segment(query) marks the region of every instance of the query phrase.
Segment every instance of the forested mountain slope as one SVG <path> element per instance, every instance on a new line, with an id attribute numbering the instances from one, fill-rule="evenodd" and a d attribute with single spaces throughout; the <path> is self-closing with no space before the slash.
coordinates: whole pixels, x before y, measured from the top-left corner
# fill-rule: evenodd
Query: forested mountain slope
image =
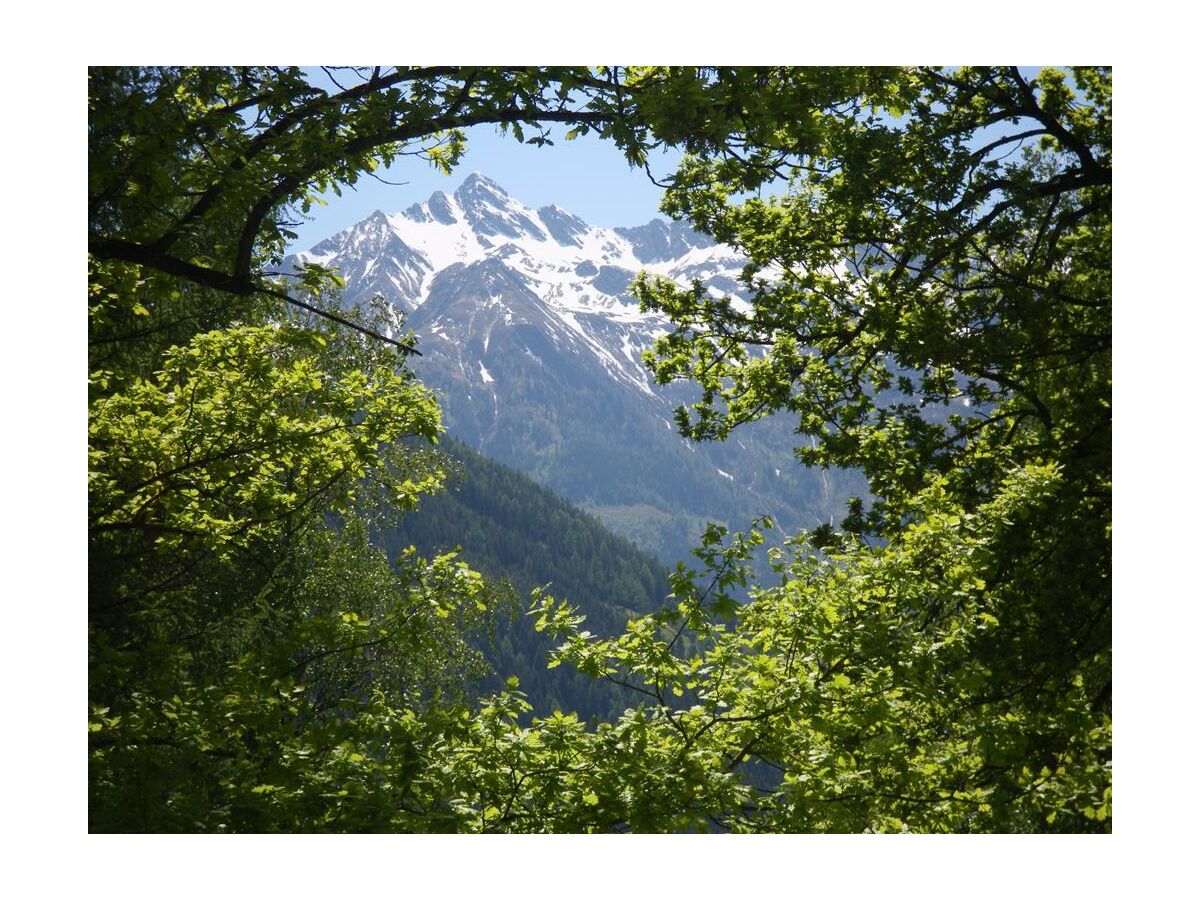
<path id="1" fill-rule="evenodd" d="M 623 631 L 628 620 L 664 605 L 670 589 L 664 566 L 628 541 L 611 533 L 597 520 L 523 474 L 484 457 L 459 440 L 447 438 L 442 446 L 460 466 L 447 491 L 424 499 L 421 506 L 379 536 L 392 556 L 411 544 L 425 557 L 458 549 L 469 565 L 492 578 L 507 581 L 517 590 L 517 614 L 500 622 L 492 645 L 481 647 L 496 672 L 482 683 L 482 689 L 497 688 L 515 674 L 537 712 L 571 709 L 585 716 L 611 713 L 636 704 L 627 691 L 564 667 L 547 670 L 547 655 L 555 642 L 535 632 L 524 613 L 531 590 L 542 586 L 553 596 L 570 601 L 587 615 L 587 627 L 598 634 L 616 635 Z"/>

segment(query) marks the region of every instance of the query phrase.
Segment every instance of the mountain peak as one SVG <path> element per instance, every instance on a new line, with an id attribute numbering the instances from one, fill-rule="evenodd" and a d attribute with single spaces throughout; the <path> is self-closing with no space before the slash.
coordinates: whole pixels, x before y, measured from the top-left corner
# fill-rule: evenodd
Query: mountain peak
<path id="1" fill-rule="evenodd" d="M 467 176 L 455 192 L 455 196 L 461 199 L 462 195 L 472 196 L 484 193 L 506 199 L 512 199 L 504 188 L 480 172 L 476 171 Z"/>
<path id="2" fill-rule="evenodd" d="M 478 172 L 472 172 L 454 193 L 454 199 L 461 208 L 467 220 L 479 236 L 515 238 L 527 236 L 543 242 L 547 239 L 545 233 L 531 218 L 530 211 L 497 184 Z"/>
<path id="3" fill-rule="evenodd" d="M 740 296 L 737 278 L 746 262 L 729 248 L 707 251 L 714 243 L 682 223 L 656 218 L 632 229 L 595 227 L 555 203 L 534 210 L 481 172 L 471 172 L 451 194 L 438 191 L 398 213 L 375 212 L 354 227 L 300 256 L 311 261 L 338 265 L 347 278 L 346 298 L 356 300 L 379 292 L 403 309 L 414 310 L 427 300 L 435 275 L 455 264 L 472 264 L 491 257 L 497 261 L 494 271 L 485 266 L 468 274 L 471 278 L 496 282 L 482 286 L 484 297 L 493 289 L 509 291 L 508 277 L 516 277 L 574 328 L 579 313 L 582 329 L 652 329 L 660 327 L 655 315 L 640 313 L 627 290 L 637 271 L 646 266 L 654 273 L 687 284 L 698 277 L 716 290 Z M 639 353 L 621 351 L 621 365 L 628 363 L 641 391 L 643 381 Z M 590 348 L 603 355 L 608 336 Z M 512 272 L 502 271 L 500 261 Z"/>

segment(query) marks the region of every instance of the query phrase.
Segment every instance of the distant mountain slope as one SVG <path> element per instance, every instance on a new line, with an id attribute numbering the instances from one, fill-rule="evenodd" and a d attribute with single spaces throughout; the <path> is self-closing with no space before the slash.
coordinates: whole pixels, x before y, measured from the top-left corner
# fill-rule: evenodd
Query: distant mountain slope
<path id="1" fill-rule="evenodd" d="M 346 299 L 357 304 L 381 294 L 418 334 L 422 356 L 413 362 L 418 375 L 439 393 L 449 429 L 492 458 L 519 469 L 594 513 L 602 522 L 668 562 L 685 557 L 708 520 L 740 528 L 762 513 L 772 514 L 786 533 L 843 517 L 845 497 L 862 486 L 856 476 L 803 470 L 791 458 L 795 437 L 781 419 L 738 430 L 736 439 L 722 445 L 692 445 L 675 433 L 673 410 L 697 399 L 691 388 L 653 385 L 640 359 L 667 326 L 661 317 L 642 313 L 626 293 L 629 282 L 641 268 L 685 283 L 695 279 L 742 300 L 737 278 L 745 262 L 733 251 L 680 224 L 657 220 L 635 228 L 600 229 L 553 205 L 532 210 L 481 175 L 473 173 L 451 196 L 439 192 L 397 214 L 378 213 L 294 258 L 338 267 L 347 282 Z"/>
<path id="2" fill-rule="evenodd" d="M 588 616 L 588 628 L 597 634 L 621 633 L 629 618 L 663 606 L 670 589 L 665 568 L 651 556 L 609 531 L 597 520 L 519 472 L 485 458 L 461 442 L 447 438 L 443 449 L 462 466 L 448 491 L 424 500 L 420 509 L 379 535 L 392 555 L 413 544 L 424 556 L 460 548 L 462 557 L 489 577 L 508 581 L 517 589 L 523 610 L 531 589 L 549 584 L 550 594 L 578 606 Z M 498 675 L 482 687 L 494 689 L 509 675 L 516 675 L 538 711 L 573 710 L 583 715 L 605 715 L 636 703 L 627 692 L 615 686 L 589 679 L 566 667 L 546 670 L 546 655 L 554 644 L 532 630 L 530 619 L 519 612 L 515 620 L 499 628 L 494 648 L 484 648 Z"/>

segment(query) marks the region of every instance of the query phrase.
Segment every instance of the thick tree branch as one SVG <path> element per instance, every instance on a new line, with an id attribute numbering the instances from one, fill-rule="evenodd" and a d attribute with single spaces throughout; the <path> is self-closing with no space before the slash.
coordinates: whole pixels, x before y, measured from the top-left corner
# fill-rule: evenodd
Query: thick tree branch
<path id="1" fill-rule="evenodd" d="M 188 280 L 198 285 L 241 296 L 264 295 L 271 296 L 394 347 L 406 354 L 421 355 L 415 347 L 384 335 L 337 315 L 290 296 L 283 291 L 257 282 L 252 277 L 240 278 L 222 271 L 198 265 L 158 251 L 151 246 L 114 238 L 90 237 L 89 242 L 89 253 L 97 258 L 135 263 L 161 272 Z"/>
<path id="2" fill-rule="evenodd" d="M 187 226 L 199 219 L 213 207 L 227 188 L 231 177 L 244 169 L 276 140 L 284 135 L 296 125 L 323 108 L 348 103 L 407 81 L 453 75 L 459 71 L 458 67 L 428 67 L 394 73 L 388 77 L 370 81 L 331 95 L 317 88 L 311 89 L 320 96 L 307 103 L 301 104 L 278 118 L 272 125 L 255 136 L 230 164 L 228 170 L 204 191 L 201 197 L 172 229 L 162 235 L 154 245 L 157 250 L 167 251 L 182 235 Z"/>
<path id="3" fill-rule="evenodd" d="M 541 122 L 545 121 L 569 124 L 603 124 L 611 121 L 611 116 L 605 113 L 524 108 L 503 111 L 479 110 L 465 114 L 456 114 L 357 137 L 336 149 L 336 157 L 342 160 L 387 144 L 400 144 L 443 131 L 470 127 L 481 124 L 500 124 Z M 262 225 L 270 211 L 329 167 L 327 159 L 323 158 L 299 167 L 277 181 L 270 190 L 261 195 L 249 210 L 238 244 L 235 266 L 237 277 L 242 280 L 250 279 L 254 245 Z"/>

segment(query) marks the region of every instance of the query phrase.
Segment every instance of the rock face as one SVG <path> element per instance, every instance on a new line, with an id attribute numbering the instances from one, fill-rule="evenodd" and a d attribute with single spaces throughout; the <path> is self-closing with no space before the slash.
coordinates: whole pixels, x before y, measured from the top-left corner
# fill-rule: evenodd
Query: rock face
<path id="1" fill-rule="evenodd" d="M 737 298 L 743 260 L 733 251 L 680 224 L 657 220 L 635 228 L 603 229 L 553 205 L 531 210 L 478 172 L 468 177 L 451 197 L 440 192 L 398 214 L 377 213 L 292 259 L 335 266 L 346 280 L 346 302 L 362 303 L 381 295 L 419 336 L 420 357 L 412 365 L 424 382 L 439 392 L 448 429 L 487 455 L 527 473 L 594 513 L 609 527 L 666 560 L 683 559 L 707 520 L 743 529 L 756 515 L 771 514 L 786 532 L 841 518 L 848 487 L 858 485 L 846 476 L 806 471 L 790 459 L 795 437 L 782 419 L 739 430 L 725 444 L 693 445 L 677 437 L 672 411 L 692 398 L 686 387 L 654 385 L 641 363 L 642 354 L 666 328 L 663 319 L 641 312 L 628 293 L 628 284 L 641 269 L 689 284 L 695 278 Z"/>

